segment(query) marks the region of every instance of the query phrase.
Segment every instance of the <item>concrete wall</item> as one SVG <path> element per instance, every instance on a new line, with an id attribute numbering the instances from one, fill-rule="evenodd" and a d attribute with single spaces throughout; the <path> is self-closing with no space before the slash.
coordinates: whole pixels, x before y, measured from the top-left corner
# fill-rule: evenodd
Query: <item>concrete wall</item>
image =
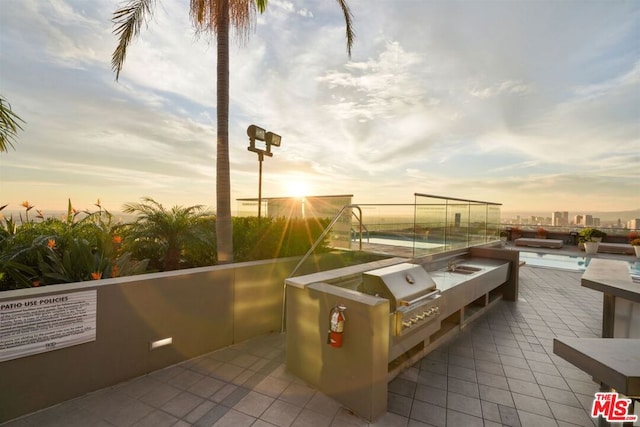
<path id="1" fill-rule="evenodd" d="M 358 415 L 372 421 L 387 411 L 387 385 L 389 340 L 389 301 L 325 283 L 316 283 L 305 287 L 287 286 L 287 311 L 286 364 L 289 371 L 333 398 Z M 338 304 L 346 305 L 343 345 L 340 349 L 327 345 L 327 335 L 330 325 L 329 313 Z"/>
<path id="2" fill-rule="evenodd" d="M 14 300 L 97 289 L 96 341 L 11 360 L 0 362 L 0 422 L 106 387 L 259 335 L 280 330 L 284 280 L 297 262 L 298 258 L 290 258 L 193 269 L 79 283 L 48 286 L 0 293 L 0 304 Z M 150 350 L 150 341 L 173 337 L 173 345 Z"/>

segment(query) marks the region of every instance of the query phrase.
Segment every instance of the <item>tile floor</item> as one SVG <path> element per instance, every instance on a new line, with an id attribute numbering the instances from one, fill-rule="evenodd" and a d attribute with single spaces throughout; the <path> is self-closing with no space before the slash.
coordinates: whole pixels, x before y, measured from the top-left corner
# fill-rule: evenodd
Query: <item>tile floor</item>
<path id="1" fill-rule="evenodd" d="M 520 297 L 518 302 L 500 302 L 451 341 L 428 355 L 389 384 L 388 412 L 372 425 L 353 415 L 338 403 L 286 372 L 284 362 L 284 336 L 280 334 L 256 338 L 103 390 L 98 391 L 6 423 L 5 427 L 56 426 L 249 426 L 456 426 L 595 426 L 588 412 L 597 386 L 589 376 L 553 354 L 552 339 L 558 336 L 599 337 L 601 325 L 602 294 L 580 286 L 581 273 L 524 266 L 520 273 Z"/>

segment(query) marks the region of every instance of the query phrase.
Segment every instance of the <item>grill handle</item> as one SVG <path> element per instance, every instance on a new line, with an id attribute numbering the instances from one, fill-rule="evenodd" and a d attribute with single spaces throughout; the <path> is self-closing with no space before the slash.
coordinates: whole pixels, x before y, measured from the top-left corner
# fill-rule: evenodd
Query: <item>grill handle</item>
<path id="1" fill-rule="evenodd" d="M 403 306 L 407 306 L 412 305 L 426 299 L 429 299 L 437 295 L 438 297 L 441 292 L 440 290 L 436 290 L 421 296 L 409 301 L 403 300 L 398 300 L 399 305 Z"/>

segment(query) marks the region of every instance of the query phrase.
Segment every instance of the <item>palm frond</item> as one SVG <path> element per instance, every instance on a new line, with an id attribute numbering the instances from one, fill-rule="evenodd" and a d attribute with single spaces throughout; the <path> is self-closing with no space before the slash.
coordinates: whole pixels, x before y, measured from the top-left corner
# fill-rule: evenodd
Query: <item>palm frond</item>
<path id="1" fill-rule="evenodd" d="M 267 0 L 227 0 L 228 12 L 230 28 L 236 32 L 237 40 L 241 43 L 247 40 L 256 23 L 256 11 L 262 13 L 266 8 Z M 218 0 L 190 0 L 190 16 L 197 35 L 204 33 L 211 35 L 217 35 L 218 31 L 219 17 L 225 12 L 221 12 L 225 6 L 225 2 Z"/>
<path id="2" fill-rule="evenodd" d="M 256 5 L 258 10 L 261 14 L 265 12 L 267 6 L 268 0 L 256 0 Z"/>
<path id="3" fill-rule="evenodd" d="M 353 16 L 348 5 L 347 6 L 346 0 L 337 0 L 343 12 L 345 20 L 346 29 L 346 33 L 347 49 L 349 57 L 351 57 L 352 46 L 355 39 L 355 33 L 353 30 L 353 26 L 352 19 L 353 21 Z"/>
<path id="4" fill-rule="evenodd" d="M 126 56 L 127 49 L 133 37 L 138 37 L 143 23 L 146 24 L 153 14 L 153 10 L 155 6 L 155 0 L 130 0 L 126 5 L 115 11 L 112 20 L 115 26 L 113 33 L 119 37 L 118 44 L 112 56 L 112 69 L 116 74 L 116 80 L 118 80 L 120 72 L 123 66 Z"/>
<path id="5" fill-rule="evenodd" d="M 12 111 L 11 106 L 4 97 L 0 95 L 0 152 L 7 151 L 9 146 L 13 148 L 12 140 L 14 140 L 17 134 L 18 130 L 23 130 L 19 123 L 20 122 L 24 122 L 21 118 Z"/>

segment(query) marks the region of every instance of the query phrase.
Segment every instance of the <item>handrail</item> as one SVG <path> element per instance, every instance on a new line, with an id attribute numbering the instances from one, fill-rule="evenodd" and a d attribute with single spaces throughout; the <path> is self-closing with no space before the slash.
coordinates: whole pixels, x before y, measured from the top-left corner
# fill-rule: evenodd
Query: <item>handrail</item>
<path id="1" fill-rule="evenodd" d="M 357 219 L 360 225 L 360 241 L 359 250 L 362 250 L 362 230 L 363 228 L 366 233 L 367 237 L 367 242 L 369 242 L 370 236 L 369 230 L 368 229 L 361 219 L 356 213 L 352 211 L 352 215 Z M 354 232 L 355 234 L 355 230 L 352 228 L 350 228 L 350 232 Z M 360 215 L 362 215 L 361 210 L 360 211 Z M 350 241 L 351 239 L 351 234 L 350 236 Z"/>
<path id="2" fill-rule="evenodd" d="M 349 204 L 342 207 L 312 246 L 294 268 L 287 278 L 291 278 L 314 251 L 324 239 L 331 229 L 339 219 L 345 210 L 354 208 L 358 210 L 360 216 L 356 216 L 359 223 L 359 233 L 360 237 L 359 250 L 362 251 L 362 231 L 363 227 L 362 218 L 362 209 L 357 205 L 353 204 Z M 281 332 L 285 332 L 285 324 L 286 294 L 286 282 L 283 286 L 283 294 L 282 317 Z M 354 216 L 356 214 L 352 212 Z"/>
<path id="3" fill-rule="evenodd" d="M 414 193 L 414 197 L 425 197 L 438 199 L 458 201 L 465 202 L 475 203 L 487 205 L 502 206 L 502 203 L 490 202 L 486 201 L 482 201 L 467 199 L 450 197 L 428 194 L 418 193 Z"/>
<path id="4" fill-rule="evenodd" d="M 359 233 L 360 237 L 359 250 L 362 250 L 362 231 L 363 227 L 362 218 L 362 210 L 358 205 L 352 204 L 347 205 L 343 206 L 312 246 L 293 269 L 288 278 L 292 277 L 297 271 L 300 267 L 314 251 L 324 239 L 328 233 L 338 220 L 346 209 L 354 208 L 359 211 L 359 217 L 357 217 L 359 224 Z"/>
<path id="5" fill-rule="evenodd" d="M 370 241 L 370 234 L 365 224 L 363 224 L 364 234 L 367 239 L 368 244 Z M 357 235 L 357 231 L 352 228 L 351 227 L 350 232 L 351 232 L 350 239 L 350 240 L 354 240 L 355 238 L 356 233 Z M 351 237 L 351 236 L 355 236 L 353 237 Z"/>

